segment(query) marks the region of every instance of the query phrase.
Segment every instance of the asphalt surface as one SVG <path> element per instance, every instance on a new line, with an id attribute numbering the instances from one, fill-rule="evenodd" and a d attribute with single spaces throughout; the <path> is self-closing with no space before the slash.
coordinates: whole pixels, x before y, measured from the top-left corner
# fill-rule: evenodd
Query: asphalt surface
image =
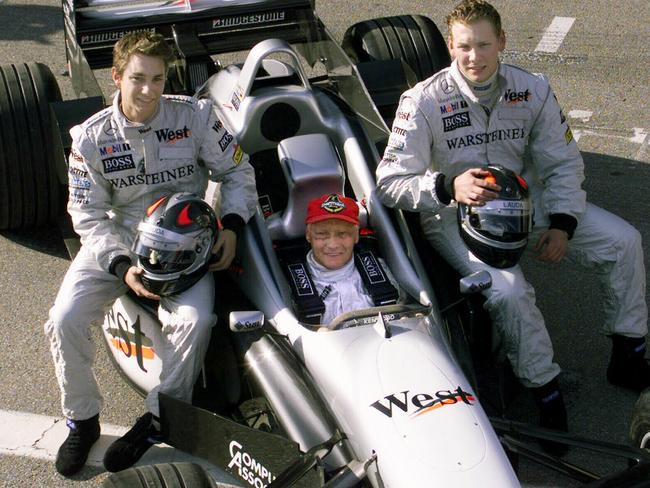
<path id="1" fill-rule="evenodd" d="M 521 1 L 494 1 L 502 14 L 507 37 L 505 59 L 532 71 L 547 73 L 568 118 L 585 159 L 589 200 L 626 218 L 639 229 L 646 243 L 650 243 L 649 205 L 645 186 L 650 180 L 650 111 L 648 105 L 650 50 L 650 22 L 646 0 Z M 59 416 L 59 394 L 42 326 L 70 261 L 56 227 L 0 233 L 0 409 Z M 599 333 L 602 310 L 594 275 L 562 265 L 552 266 L 525 263 L 555 345 L 556 358 L 563 368 L 562 382 L 567 400 L 571 431 L 581 436 L 625 444 L 631 411 L 637 395 L 607 384 L 605 374 L 610 343 Z M 50 66 L 66 99 L 75 97 L 65 71 L 61 3 L 54 0 L 6 0 L 0 4 L 0 64 L 40 61 Z M 444 16 L 456 1 L 361 0 L 356 2 L 332 0 L 318 2 L 317 11 L 335 37 L 341 39 L 346 27 L 361 19 L 414 12 L 429 15 L 444 32 Z M 106 475 L 100 468 L 87 467 L 71 481 L 57 475 L 51 462 L 10 455 L 0 455 L 0 486 L 25 487 L 99 486 Z M 98 341 L 96 373 L 106 400 L 102 421 L 127 427 L 144 411 L 141 398 L 121 382 Z M 540 53 L 534 51 L 546 28 L 556 16 L 577 19 L 556 53 Z M 573 483 L 523 462 L 520 468 L 520 477 L 527 486 L 577 486 Z M 508 411 L 513 418 L 533 422 L 536 413 L 527 395 L 518 391 Z M 586 462 L 591 469 L 602 472 L 621 466 L 590 456 L 571 453 L 569 458 Z"/>

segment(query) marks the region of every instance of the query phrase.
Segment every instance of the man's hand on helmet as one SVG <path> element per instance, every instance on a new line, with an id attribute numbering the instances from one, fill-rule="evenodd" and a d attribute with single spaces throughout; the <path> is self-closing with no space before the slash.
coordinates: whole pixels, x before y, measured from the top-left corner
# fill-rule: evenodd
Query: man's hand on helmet
<path id="1" fill-rule="evenodd" d="M 539 253 L 536 257 L 537 260 L 544 262 L 556 263 L 562 260 L 566 253 L 568 242 L 568 235 L 566 231 L 554 228 L 548 230 L 543 233 L 534 248 L 534 251 Z"/>
<path id="2" fill-rule="evenodd" d="M 485 202 L 496 199 L 499 196 L 497 192 L 501 190 L 501 187 L 487 177 L 491 176 L 491 172 L 478 168 L 472 168 L 455 177 L 453 184 L 454 192 L 453 198 L 459 203 L 475 206 L 480 206 L 485 204 Z"/>
<path id="3" fill-rule="evenodd" d="M 160 296 L 150 292 L 144 286 L 141 280 L 140 275 L 145 271 L 137 266 L 131 266 L 127 271 L 124 277 L 124 282 L 135 292 L 137 296 L 146 298 L 154 300 L 160 300 Z"/>
<path id="4" fill-rule="evenodd" d="M 229 229 L 225 229 L 219 232 L 216 242 L 212 250 L 213 256 L 213 260 L 209 266 L 209 271 L 218 271 L 227 269 L 230 265 L 235 256 L 237 238 L 235 232 Z"/>

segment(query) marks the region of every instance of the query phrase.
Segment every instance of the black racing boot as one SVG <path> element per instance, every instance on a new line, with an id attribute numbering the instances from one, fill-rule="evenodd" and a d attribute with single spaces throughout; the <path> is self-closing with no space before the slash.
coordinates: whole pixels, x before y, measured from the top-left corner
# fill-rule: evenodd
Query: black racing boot
<path id="1" fill-rule="evenodd" d="M 645 358 L 646 346 L 646 341 L 644 337 L 638 338 L 633 338 L 615 334 L 611 336 L 613 345 L 611 357 L 607 372 L 607 379 L 611 384 L 639 392 L 650 386 L 650 366 Z"/>
<path id="2" fill-rule="evenodd" d="M 79 421 L 77 420 L 67 419 L 66 424 L 70 430 L 68 436 L 59 449 L 57 455 L 55 465 L 57 471 L 64 476 L 70 476 L 81 470 L 86 462 L 90 449 L 100 436 L 99 414 L 89 419 Z"/>
<path id="3" fill-rule="evenodd" d="M 557 377 L 545 384 L 539 387 L 531 388 L 534 397 L 539 409 L 540 414 L 539 419 L 539 425 L 544 428 L 555 430 L 563 432 L 568 432 L 568 426 L 566 409 L 562 393 L 560 389 Z M 555 456 L 560 457 L 566 454 L 569 448 L 566 444 L 545 440 L 540 440 L 539 442 L 544 451 Z"/>
<path id="4" fill-rule="evenodd" d="M 114 472 L 120 471 L 128 468 L 135 464 L 152 445 L 161 441 L 161 436 L 159 431 L 155 424 L 157 419 L 151 413 L 148 413 L 138 418 L 133 427 L 123 436 L 110 445 L 105 454 L 103 462 L 107 471 Z"/>

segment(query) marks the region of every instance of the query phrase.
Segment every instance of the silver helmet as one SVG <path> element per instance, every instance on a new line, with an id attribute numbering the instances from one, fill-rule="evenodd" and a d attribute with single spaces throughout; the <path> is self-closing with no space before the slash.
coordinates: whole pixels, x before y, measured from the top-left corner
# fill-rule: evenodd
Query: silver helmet
<path id="1" fill-rule="evenodd" d="M 460 234 L 467 246 L 473 254 L 487 264 L 497 268 L 507 268 L 516 265 L 525 249 L 533 226 L 533 207 L 527 184 L 523 178 L 512 171 L 499 165 L 489 165 L 485 169 L 491 173 L 486 178 L 501 186 L 498 198 L 487 202 L 481 206 L 472 206 L 458 203 L 458 221 Z"/>
<path id="2" fill-rule="evenodd" d="M 177 193 L 157 199 L 147 210 L 145 218 L 137 227 L 137 234 L 132 247 L 133 252 L 138 256 L 138 266 L 144 270 L 141 277 L 144 286 L 151 292 L 161 296 L 165 296 L 182 292 L 194 285 L 207 271 L 212 249 L 217 237 L 217 220 L 214 211 L 203 199 L 192 193 Z"/>

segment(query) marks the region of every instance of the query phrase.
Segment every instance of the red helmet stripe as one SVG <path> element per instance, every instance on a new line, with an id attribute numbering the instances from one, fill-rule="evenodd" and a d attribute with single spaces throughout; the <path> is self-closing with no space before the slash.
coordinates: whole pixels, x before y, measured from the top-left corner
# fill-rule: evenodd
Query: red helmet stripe
<path id="1" fill-rule="evenodd" d="M 189 216 L 189 210 L 190 204 L 188 203 L 179 213 L 177 219 L 177 224 L 181 226 L 191 225 L 193 222 L 191 218 Z"/>
<path id="2" fill-rule="evenodd" d="M 151 205 L 148 207 L 146 212 L 147 216 L 151 216 L 155 211 L 167 198 L 166 196 L 163 196 Z"/>
<path id="3" fill-rule="evenodd" d="M 527 183 L 524 178 L 518 175 L 517 174 L 517 178 L 520 185 L 525 189 L 529 188 L 528 187 Z"/>

